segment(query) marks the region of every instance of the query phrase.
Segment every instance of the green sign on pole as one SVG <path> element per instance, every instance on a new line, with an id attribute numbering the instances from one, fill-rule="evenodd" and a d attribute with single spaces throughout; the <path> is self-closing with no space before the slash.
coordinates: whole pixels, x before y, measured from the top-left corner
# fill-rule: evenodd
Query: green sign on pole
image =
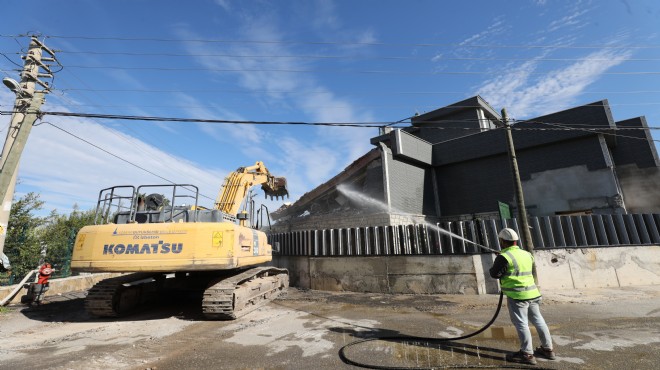
<path id="1" fill-rule="evenodd" d="M 505 203 L 498 201 L 498 205 L 500 217 L 501 220 L 508 219 L 512 219 L 511 215 L 510 206 L 506 203 Z"/>

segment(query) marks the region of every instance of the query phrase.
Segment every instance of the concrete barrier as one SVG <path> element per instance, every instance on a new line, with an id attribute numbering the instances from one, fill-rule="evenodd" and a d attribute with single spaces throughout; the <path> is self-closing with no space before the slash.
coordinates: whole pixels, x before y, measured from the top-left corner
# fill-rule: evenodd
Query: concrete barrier
<path id="1" fill-rule="evenodd" d="M 490 277 L 488 272 L 494 258 L 493 254 L 473 255 L 416 255 L 331 257 L 275 256 L 273 265 L 290 269 L 291 285 L 305 289 L 406 294 L 478 294 L 497 293 L 499 283 Z M 660 246 L 641 246 L 636 247 L 578 248 L 536 250 L 535 255 L 539 285 L 543 288 L 558 290 L 565 289 L 660 285 Z"/>
<path id="2" fill-rule="evenodd" d="M 275 256 L 272 265 L 289 269 L 291 285 L 305 289 L 403 294 L 485 294 L 498 292 L 498 283 L 488 275 L 494 257 L 493 253 L 473 255 L 408 255 L 331 257 Z M 543 288 L 557 290 L 568 289 L 660 285 L 660 246 L 641 246 L 636 247 L 578 248 L 535 250 L 535 256 L 539 285 Z M 120 274 L 102 273 L 51 280 L 47 296 L 88 289 L 99 281 Z M 15 286 L 0 287 L 0 300 L 8 295 Z M 20 303 L 20 297 L 26 293 L 22 291 L 10 303 Z"/>
<path id="3" fill-rule="evenodd" d="M 497 284 L 494 280 L 486 281 L 484 276 L 483 259 L 490 259 L 492 264 L 492 255 L 412 256 L 396 256 L 308 257 L 295 256 L 275 257 L 273 265 L 289 269 L 291 285 L 305 289 L 339 291 L 420 294 L 483 294 L 497 290 Z"/>
<path id="4" fill-rule="evenodd" d="M 644 246 L 640 247 L 575 248 L 535 251 L 539 284 L 543 287 L 554 289 L 595 288 L 635 286 L 660 284 L 660 246 Z"/>
<path id="5" fill-rule="evenodd" d="M 100 273 L 96 274 L 82 275 L 58 279 L 51 279 L 49 282 L 49 289 L 45 295 L 46 297 L 54 295 L 62 294 L 74 291 L 86 290 L 92 287 L 93 285 L 102 280 L 111 277 L 121 275 L 117 273 Z M 8 286 L 0 287 L 0 300 L 5 298 L 18 285 Z M 27 294 L 27 290 L 23 289 L 8 303 L 11 304 L 20 303 L 21 296 Z"/>

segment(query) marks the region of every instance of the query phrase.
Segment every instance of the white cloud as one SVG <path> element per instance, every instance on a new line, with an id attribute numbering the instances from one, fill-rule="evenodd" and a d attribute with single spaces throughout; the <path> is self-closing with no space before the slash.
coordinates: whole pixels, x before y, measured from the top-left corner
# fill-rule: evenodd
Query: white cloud
<path id="1" fill-rule="evenodd" d="M 327 27 L 335 29 L 340 27 L 341 23 L 336 15 L 334 0 L 316 0 L 312 2 L 314 11 L 315 13 L 313 17 L 314 26 L 318 29 L 323 29 Z"/>
<path id="2" fill-rule="evenodd" d="M 497 17 L 491 25 L 485 30 L 469 37 L 463 41 L 458 44 L 462 46 L 466 45 L 487 39 L 495 35 L 502 33 L 505 28 L 505 25 L 501 17 Z"/>
<path id="3" fill-rule="evenodd" d="M 230 143 L 239 141 L 251 146 L 259 145 L 264 135 L 255 125 L 229 124 L 220 124 L 198 123 L 197 127 L 204 132 L 220 142 Z M 202 106 L 198 100 L 184 93 L 175 94 L 177 101 L 186 106 L 183 110 L 191 117 L 213 119 L 220 119 L 242 121 L 247 121 L 244 117 L 237 113 L 224 108 L 216 104 L 213 105 L 208 108 Z"/>
<path id="4" fill-rule="evenodd" d="M 17 198 L 30 190 L 41 194 L 41 199 L 45 202 L 44 215 L 56 208 L 60 212 L 70 212 L 75 202 L 84 209 L 95 207 L 99 189 L 117 185 L 162 184 L 168 183 L 162 177 L 176 183 L 191 183 L 200 187 L 200 193 L 213 199 L 200 198 L 200 203 L 211 206 L 227 170 L 204 168 L 198 164 L 170 154 L 156 147 L 117 130 L 87 119 L 70 117 L 64 118 L 48 115 L 43 119 L 73 134 L 77 138 L 45 123 L 33 127 L 22 155 L 18 174 L 20 183 L 16 190 Z M 0 99 L 4 104 L 13 101 L 13 96 L 0 89 Z M 64 107 L 58 105 L 51 99 L 48 111 L 67 111 Z M 82 140 L 92 143 L 117 156 L 106 153 Z M 145 169 L 157 175 L 148 174 Z M 122 161 L 119 157 L 131 162 Z"/>
<path id="5" fill-rule="evenodd" d="M 221 7 L 226 11 L 230 11 L 231 7 L 230 0 L 215 0 L 215 3 Z"/>
<path id="6" fill-rule="evenodd" d="M 571 29 L 581 28 L 585 26 L 587 22 L 582 16 L 588 13 L 590 9 L 582 8 L 583 4 L 579 1 L 573 5 L 569 14 L 559 19 L 552 22 L 548 26 L 545 31 L 547 32 L 551 32 L 566 28 L 573 28 Z"/>
<path id="7" fill-rule="evenodd" d="M 372 119 L 371 114 L 357 111 L 349 100 L 339 97 L 309 74 L 283 73 L 275 70 L 296 70 L 314 68 L 306 62 L 293 58 L 223 58 L 199 56 L 201 54 L 210 54 L 208 44 L 202 53 L 198 44 L 191 43 L 186 46 L 201 65 L 211 68 L 225 68 L 247 71 L 236 73 L 238 84 L 247 89 L 254 91 L 257 99 L 262 99 L 262 104 L 269 106 L 275 105 L 288 107 L 292 110 L 300 112 L 311 121 L 336 122 L 349 122 L 368 121 Z M 283 170 L 294 193 L 298 195 L 323 182 L 370 149 L 369 138 L 377 134 L 374 129 L 370 131 L 350 128 L 309 128 L 313 135 L 305 140 L 304 146 L 299 139 L 293 137 L 295 130 L 283 130 L 275 137 L 270 138 L 259 146 L 262 155 Z M 283 38 L 275 22 L 269 18 L 258 17 L 246 19 L 240 36 L 245 39 L 278 41 Z M 265 43 L 234 45 L 230 51 L 235 54 L 250 55 L 295 55 L 285 43 Z M 189 30 L 182 29 L 178 32 L 181 38 L 189 39 L 198 37 Z M 283 94 L 278 91 L 309 91 L 314 90 L 315 94 Z M 363 36 L 372 41 L 374 36 L 367 33 Z M 271 92 L 264 95 L 264 89 Z"/>
<path id="8" fill-rule="evenodd" d="M 553 70 L 541 75 L 537 75 L 538 62 L 530 61 L 510 71 L 488 81 L 479 89 L 478 93 L 486 98 L 494 107 L 506 107 L 510 112 L 519 117 L 543 114 L 565 108 L 591 84 L 601 77 L 603 73 L 615 66 L 621 64 L 631 57 L 631 53 L 627 51 L 619 52 L 608 50 L 600 50 L 592 53 L 565 68 Z"/>

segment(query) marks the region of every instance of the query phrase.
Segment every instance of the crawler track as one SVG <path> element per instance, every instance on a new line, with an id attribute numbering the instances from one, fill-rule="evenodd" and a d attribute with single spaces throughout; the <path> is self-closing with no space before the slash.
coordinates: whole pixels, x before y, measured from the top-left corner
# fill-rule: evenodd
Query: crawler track
<path id="1" fill-rule="evenodd" d="M 214 280 L 204 292 L 202 310 L 205 316 L 210 319 L 225 320 L 232 320 L 242 316 L 266 304 L 275 298 L 289 286 L 288 270 L 271 267 L 260 267 L 250 269 L 229 278 Z"/>
<path id="2" fill-rule="evenodd" d="M 154 275 L 151 274 L 137 273 L 106 279 L 101 281 L 93 286 L 88 292 L 85 302 L 85 308 L 88 313 L 94 316 L 107 317 L 118 317 L 130 311 L 141 302 L 141 289 L 139 285 L 133 286 L 125 286 L 123 285 L 146 279 Z"/>

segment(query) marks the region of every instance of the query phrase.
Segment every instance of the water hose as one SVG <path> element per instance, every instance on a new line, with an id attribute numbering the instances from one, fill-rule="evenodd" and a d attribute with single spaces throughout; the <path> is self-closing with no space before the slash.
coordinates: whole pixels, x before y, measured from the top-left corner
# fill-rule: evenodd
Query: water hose
<path id="1" fill-rule="evenodd" d="M 409 336 L 390 336 L 376 337 L 359 340 L 348 344 L 342 347 L 339 351 L 339 356 L 342 361 L 347 364 L 359 367 L 371 369 L 380 369 L 387 370 L 400 369 L 398 370 L 407 369 L 423 370 L 428 369 L 437 369 L 437 367 L 409 367 L 393 366 L 371 365 L 350 359 L 346 354 L 346 350 L 351 347 L 367 342 L 379 340 L 399 341 L 406 340 L 411 340 L 429 342 L 446 342 L 463 340 L 480 334 L 493 324 L 497 318 L 501 309 L 504 295 L 501 291 L 497 308 L 492 318 L 486 325 L 474 332 L 466 335 L 448 338 L 415 337 Z M 529 366 L 508 364 L 504 365 L 489 366 L 487 365 L 468 365 L 442 366 L 445 368 L 503 368 L 529 369 Z M 534 366 L 534 369 L 548 370 L 548 369 Z"/>

